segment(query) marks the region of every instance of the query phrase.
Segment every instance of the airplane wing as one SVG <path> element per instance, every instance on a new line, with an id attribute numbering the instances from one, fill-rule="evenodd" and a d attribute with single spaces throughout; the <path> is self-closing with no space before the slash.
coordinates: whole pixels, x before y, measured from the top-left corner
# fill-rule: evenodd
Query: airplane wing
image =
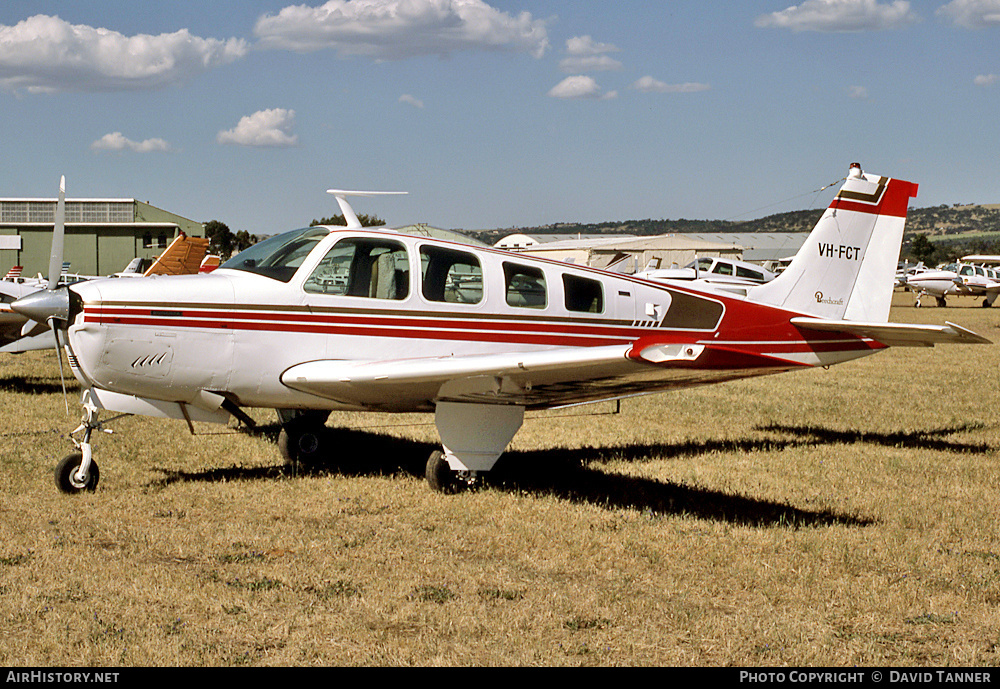
<path id="1" fill-rule="evenodd" d="M 791 323 L 799 327 L 815 330 L 848 333 L 862 337 L 870 338 L 889 346 L 932 346 L 943 343 L 956 344 L 991 344 L 991 341 L 971 331 L 949 322 L 944 326 L 916 324 L 854 322 L 842 320 L 828 320 L 805 317 L 796 317 L 791 319 Z"/>
<path id="2" fill-rule="evenodd" d="M 614 345 L 601 347 L 567 348 L 529 352 L 376 361 L 319 360 L 292 366 L 281 375 L 281 382 L 291 388 L 346 404 L 369 408 L 392 408 L 393 401 L 403 405 L 416 399 L 430 402 L 449 401 L 470 401 L 499 404 L 573 403 L 582 396 L 590 398 L 601 380 L 620 380 L 638 367 L 628 357 L 632 345 Z"/>
<path id="3" fill-rule="evenodd" d="M 6 339 L 0 339 L 0 342 L 4 342 L 3 346 L 0 346 L 0 353 L 20 353 L 30 351 L 47 350 L 55 348 L 55 341 L 52 333 L 46 325 L 41 325 L 42 331 L 38 333 L 22 336 L 20 327 L 17 331 L 16 335 Z"/>

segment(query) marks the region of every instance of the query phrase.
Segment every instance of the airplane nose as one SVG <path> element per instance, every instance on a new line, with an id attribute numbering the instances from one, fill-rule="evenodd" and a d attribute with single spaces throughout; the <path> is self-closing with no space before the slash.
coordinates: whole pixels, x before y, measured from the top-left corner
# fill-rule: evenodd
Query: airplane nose
<path id="1" fill-rule="evenodd" d="M 70 303 L 69 290 L 65 287 L 52 290 L 42 290 L 19 298 L 10 305 L 12 310 L 40 323 L 44 323 L 53 318 L 65 321 L 69 320 Z"/>

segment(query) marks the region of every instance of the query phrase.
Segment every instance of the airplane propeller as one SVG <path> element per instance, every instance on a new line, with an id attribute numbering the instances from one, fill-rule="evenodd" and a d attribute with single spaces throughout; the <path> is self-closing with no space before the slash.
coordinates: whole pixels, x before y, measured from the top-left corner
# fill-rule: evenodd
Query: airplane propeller
<path id="1" fill-rule="evenodd" d="M 63 263 L 65 228 L 65 176 L 62 175 L 54 221 L 54 228 L 47 284 L 47 288 L 22 297 L 11 304 L 11 309 L 29 318 L 22 330 L 22 334 L 28 333 L 37 334 L 41 332 L 43 323 L 53 331 L 56 352 L 59 363 L 60 374 L 67 414 L 69 410 L 57 322 L 67 323 L 69 319 L 70 301 L 69 292 L 66 286 L 59 287 L 59 279 Z"/>

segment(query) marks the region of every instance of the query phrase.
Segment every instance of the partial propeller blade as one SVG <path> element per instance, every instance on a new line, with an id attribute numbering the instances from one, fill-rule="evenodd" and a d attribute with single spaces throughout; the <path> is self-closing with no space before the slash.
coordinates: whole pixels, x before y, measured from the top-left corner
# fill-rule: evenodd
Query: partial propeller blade
<path id="1" fill-rule="evenodd" d="M 65 217 L 65 176 L 61 176 L 59 193 L 55 215 L 55 220 L 48 273 L 48 282 L 47 287 L 50 291 L 56 288 L 62 271 L 64 255 Z"/>
<path id="2" fill-rule="evenodd" d="M 34 320 L 28 320 L 22 327 L 20 334 L 21 337 L 32 337 L 42 333 L 49 328 L 47 325 Z"/>

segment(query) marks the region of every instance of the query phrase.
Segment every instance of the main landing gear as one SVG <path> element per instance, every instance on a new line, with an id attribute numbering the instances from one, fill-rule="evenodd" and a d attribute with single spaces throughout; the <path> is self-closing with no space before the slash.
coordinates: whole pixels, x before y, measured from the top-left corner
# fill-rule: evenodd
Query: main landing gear
<path id="1" fill-rule="evenodd" d="M 315 411 L 277 410 L 282 426 L 277 443 L 279 452 L 287 465 L 295 465 L 299 463 L 306 465 L 314 464 L 324 456 L 323 437 L 329 412 Z"/>
<path id="2" fill-rule="evenodd" d="M 425 468 L 425 478 L 430 488 L 444 494 L 455 494 L 470 487 L 482 473 L 491 469 L 523 423 L 524 407 L 513 405 L 496 405 L 444 402 L 436 404 L 435 421 L 443 447 L 430 455 Z"/>
<path id="3" fill-rule="evenodd" d="M 937 306 L 941 308 L 947 307 L 946 297 L 942 296 L 936 296 L 935 298 Z M 917 296 L 915 303 L 915 308 L 920 308 L 922 304 L 921 303 L 921 298 L 927 294 L 924 292 L 919 292 Z"/>
<path id="4" fill-rule="evenodd" d="M 278 435 L 278 451 L 289 466 L 296 466 L 300 464 L 307 466 L 314 464 L 325 457 L 327 449 L 324 445 L 324 435 L 326 431 L 326 421 L 331 413 L 327 411 L 301 411 L 289 409 L 278 409 L 278 418 L 281 422 L 281 431 Z"/>
<path id="5" fill-rule="evenodd" d="M 449 464 L 443 451 L 435 450 L 428 458 L 425 469 L 425 478 L 429 487 L 436 492 L 448 495 L 456 494 L 473 486 L 478 476 L 478 472 L 465 470 L 453 470 Z"/>

